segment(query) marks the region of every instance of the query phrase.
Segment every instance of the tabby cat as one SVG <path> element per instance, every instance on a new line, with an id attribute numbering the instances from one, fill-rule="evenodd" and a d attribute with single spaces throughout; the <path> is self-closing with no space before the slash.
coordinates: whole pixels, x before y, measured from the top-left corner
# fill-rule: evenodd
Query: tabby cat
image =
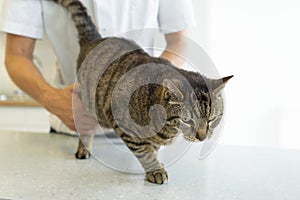
<path id="1" fill-rule="evenodd" d="M 128 53 L 121 54 L 103 69 L 101 77 L 96 84 L 95 95 L 93 100 L 97 119 L 102 127 L 113 128 L 140 162 L 146 173 L 146 177 L 149 182 L 159 184 L 163 184 L 168 180 L 168 176 L 163 166 L 157 159 L 157 153 L 161 145 L 168 145 L 172 143 L 182 131 L 186 140 L 197 142 L 210 137 L 215 127 L 219 124 L 223 114 L 223 103 L 221 91 L 225 84 L 232 76 L 219 79 L 210 79 L 205 77 L 198 73 L 186 71 L 175 67 L 169 62 L 163 58 L 152 57 L 142 50 L 138 45 L 131 41 L 120 38 L 102 38 L 87 13 L 85 8 L 79 0 L 53 0 L 66 8 L 71 14 L 73 20 L 77 28 L 80 47 L 80 54 L 78 58 L 78 71 L 82 68 L 85 59 L 93 49 L 106 42 L 103 48 L 107 48 L 111 50 L 102 50 L 101 59 L 95 58 L 93 59 L 103 62 L 109 58 L 114 57 L 114 53 L 122 52 L 123 48 L 132 49 Z M 146 74 L 151 67 L 160 66 L 156 69 L 161 69 L 161 73 L 156 73 L 155 79 L 137 89 L 132 89 L 137 85 L 141 84 L 142 81 L 137 73 L 134 79 L 123 79 L 125 86 L 119 93 L 114 93 L 114 89 L 118 86 L 117 84 L 128 71 L 135 70 L 141 72 L 137 69 L 143 65 L 150 66 L 143 69 Z M 76 157 L 83 159 L 89 157 L 91 149 L 90 148 L 91 138 L 83 136 L 80 141 Z M 128 91 L 134 91 L 131 95 L 126 111 L 117 105 L 123 103 L 123 96 L 131 92 Z M 148 130 L 151 135 L 145 136 L 141 131 L 151 123 L 155 130 Z M 90 67 L 91 71 L 101 69 L 102 65 L 96 62 Z M 86 86 L 86 91 L 90 90 L 87 82 L 89 78 L 85 78 L 79 83 Z M 150 114 L 150 110 L 155 105 L 159 105 L 161 109 L 157 109 Z M 119 102 L 113 102 L 113 95 L 119 99 Z M 161 127 L 157 121 L 166 121 Z M 140 127 L 132 127 L 132 121 Z M 176 73 L 182 75 L 176 77 Z M 125 114 L 129 109 L 129 115 Z M 96 73 L 90 72 L 91 76 Z M 117 107 L 114 112 L 114 105 Z M 82 94 L 84 97 L 88 94 Z M 115 113 L 119 113 L 117 117 Z"/>

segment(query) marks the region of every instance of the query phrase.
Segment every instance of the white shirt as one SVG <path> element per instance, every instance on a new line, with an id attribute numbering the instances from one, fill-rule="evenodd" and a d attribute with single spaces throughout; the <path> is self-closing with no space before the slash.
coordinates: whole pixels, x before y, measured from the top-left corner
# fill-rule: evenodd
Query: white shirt
<path id="1" fill-rule="evenodd" d="M 120 36 L 136 41 L 142 48 L 152 47 L 154 42 L 155 35 L 148 28 L 157 29 L 164 34 L 183 30 L 187 29 L 195 24 L 191 2 L 188 0 L 81 0 L 88 10 L 99 31 L 103 37 L 112 36 Z M 59 60 L 59 64 L 56 68 L 57 73 L 56 77 L 51 84 L 57 87 L 63 87 L 74 82 L 76 67 L 77 56 L 79 52 L 79 46 L 77 38 L 77 32 L 69 14 L 62 6 L 51 1 L 37 0 L 0 0 L 0 7 L 0 29 L 1 31 L 33 38 L 41 40 L 46 34 Z M 132 31 L 138 29 L 145 29 L 138 31 Z"/>
<path id="2" fill-rule="evenodd" d="M 79 50 L 76 37 L 77 32 L 68 12 L 62 6 L 50 1 L 36 0 L 3 0 L 0 4 L 2 4 L 2 12 L 0 18 L 0 30 L 14 34 L 40 39 L 47 35 L 55 51 L 61 65 L 60 72 L 60 76 L 64 84 L 70 84 L 74 82 L 76 64 L 76 60 Z M 188 28 L 194 24 L 193 10 L 189 0 L 81 0 L 88 9 L 95 23 L 103 37 L 114 36 L 134 30 L 138 29 L 153 28 L 159 28 L 161 33 L 168 33 L 180 31 Z M 153 46 L 154 35 L 149 33 L 149 31 L 139 31 L 121 35 L 134 40 L 143 47 L 149 47 Z"/>

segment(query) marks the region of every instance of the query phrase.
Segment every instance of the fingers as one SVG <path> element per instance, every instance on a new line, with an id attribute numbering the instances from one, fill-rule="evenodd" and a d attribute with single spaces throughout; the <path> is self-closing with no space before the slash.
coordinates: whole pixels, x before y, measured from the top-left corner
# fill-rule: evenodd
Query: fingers
<path id="1" fill-rule="evenodd" d="M 85 106 L 80 97 L 79 96 L 79 95 L 73 93 L 73 114 L 76 125 L 77 132 L 78 132 L 81 134 L 88 134 L 88 135 L 95 132 L 97 126 L 99 126 L 97 121 L 87 110 L 86 112 Z"/>
<path id="2" fill-rule="evenodd" d="M 80 97 L 79 89 L 80 85 L 78 84 L 73 84 L 69 85 L 63 89 L 59 89 L 55 94 L 51 95 L 52 101 L 49 109 L 53 114 L 57 115 L 66 126 L 72 130 L 81 133 L 91 133 L 95 128 L 98 124 L 97 120 L 88 112 L 86 111 L 85 106 Z"/>

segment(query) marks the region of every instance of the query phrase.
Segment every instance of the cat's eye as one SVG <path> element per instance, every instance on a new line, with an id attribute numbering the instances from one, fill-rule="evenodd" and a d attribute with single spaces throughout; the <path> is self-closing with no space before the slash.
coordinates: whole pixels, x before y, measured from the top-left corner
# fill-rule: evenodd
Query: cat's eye
<path id="1" fill-rule="evenodd" d="M 219 115 L 218 115 L 207 121 L 209 123 L 211 123 L 215 121 L 218 117 L 222 117 L 222 114 L 221 114 Z"/>
<path id="2" fill-rule="evenodd" d="M 216 120 L 217 116 L 214 117 L 206 122 L 210 123 Z"/>
<path id="3" fill-rule="evenodd" d="M 188 117 L 184 117 L 181 119 L 185 122 L 189 121 L 189 118 Z"/>
<path id="4" fill-rule="evenodd" d="M 181 119 L 183 120 L 182 121 L 187 124 L 194 126 L 195 126 L 195 124 L 194 120 L 186 117 Z"/>

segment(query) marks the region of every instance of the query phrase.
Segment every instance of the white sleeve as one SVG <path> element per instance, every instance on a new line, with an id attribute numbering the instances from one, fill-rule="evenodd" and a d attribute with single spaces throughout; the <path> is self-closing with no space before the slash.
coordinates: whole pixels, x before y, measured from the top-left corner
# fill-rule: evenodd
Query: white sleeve
<path id="1" fill-rule="evenodd" d="M 175 32 L 183 30 L 191 27 L 195 25 L 195 20 L 191 1 L 189 0 L 160 0 L 159 6 L 158 17 L 158 21 L 161 32 L 166 34 L 167 33 Z"/>
<path id="2" fill-rule="evenodd" d="M 33 38 L 39 39 L 44 36 L 44 31 L 43 18 L 41 2 L 40 0 L 1 0 L 0 3 L 1 8 L 0 11 L 0 30 L 4 32 L 20 35 Z"/>

